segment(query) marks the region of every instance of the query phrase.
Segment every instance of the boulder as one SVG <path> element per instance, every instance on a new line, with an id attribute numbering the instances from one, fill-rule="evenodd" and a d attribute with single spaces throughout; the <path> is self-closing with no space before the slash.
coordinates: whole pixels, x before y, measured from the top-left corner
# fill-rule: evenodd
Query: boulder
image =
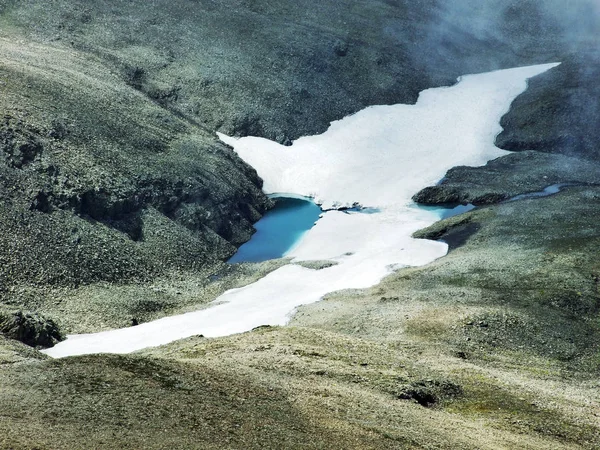
<path id="1" fill-rule="evenodd" d="M 11 339 L 17 340 L 29 346 L 39 348 L 45 348 L 52 347 L 58 342 L 65 340 L 57 325 L 54 321 L 36 313 L 28 313 L 20 311 L 10 313 L 0 313 L 0 333 Z"/>

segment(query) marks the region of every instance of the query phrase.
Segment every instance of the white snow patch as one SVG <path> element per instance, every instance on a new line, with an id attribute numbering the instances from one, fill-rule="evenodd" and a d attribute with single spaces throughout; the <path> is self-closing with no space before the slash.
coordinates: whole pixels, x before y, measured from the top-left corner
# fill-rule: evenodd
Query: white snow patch
<path id="1" fill-rule="evenodd" d="M 422 91 L 416 105 L 373 106 L 336 122 L 322 135 L 299 138 L 290 148 L 262 138 L 251 137 L 238 139 L 219 134 L 265 181 L 264 188 L 267 193 L 285 192 L 312 197 L 326 209 L 359 204 L 380 209 L 378 213 L 370 214 L 329 211 L 289 254 L 297 260 L 335 260 L 340 264 L 320 270 L 313 270 L 295 265 L 288 265 L 243 288 L 231 290 L 216 299 L 215 306 L 195 312 L 165 318 L 133 327 L 85 335 L 73 335 L 44 353 L 54 357 L 106 352 L 126 353 L 199 334 L 210 338 L 247 331 L 259 325 L 284 325 L 298 306 L 318 301 L 326 294 L 337 290 L 370 287 L 399 267 L 424 265 L 446 254 L 448 247 L 444 243 L 411 238 L 412 232 L 438 221 L 438 213 L 420 209 L 411 203 L 411 196 L 426 186 L 436 183 L 451 167 L 459 165 L 480 165 L 507 153 L 494 147 L 494 138 L 501 130 L 499 120 L 508 110 L 513 99 L 526 89 L 528 79 L 559 64 L 547 64 L 461 77 L 455 86 Z"/>

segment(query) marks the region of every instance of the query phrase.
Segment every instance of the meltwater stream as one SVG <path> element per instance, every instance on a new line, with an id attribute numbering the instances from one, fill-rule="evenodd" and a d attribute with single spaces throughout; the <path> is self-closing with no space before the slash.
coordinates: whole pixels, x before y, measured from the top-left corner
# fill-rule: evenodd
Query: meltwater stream
<path id="1" fill-rule="evenodd" d="M 483 165 L 489 160 L 507 154 L 493 145 L 495 137 L 501 130 L 499 122 L 517 96 L 527 88 L 527 79 L 551 69 L 556 63 L 461 77 L 455 86 L 423 91 L 415 105 L 374 106 L 336 122 L 324 134 L 301 138 L 288 147 L 260 138 L 237 139 L 220 135 L 263 178 L 265 193 L 286 192 L 311 197 L 327 211 L 303 238 L 300 244 L 286 255 L 297 261 L 332 260 L 338 264 L 317 271 L 297 264 L 285 265 L 250 285 L 224 293 L 208 308 L 127 328 L 86 335 L 75 335 L 44 352 L 55 357 L 104 352 L 126 353 L 199 334 L 215 337 L 248 331 L 260 325 L 285 325 L 298 306 L 318 301 L 330 292 L 371 287 L 399 267 L 424 265 L 446 254 L 448 246 L 444 243 L 411 238 L 414 232 L 440 220 L 440 211 L 428 211 L 415 207 L 410 198 L 414 193 L 439 181 L 450 168 L 457 165 Z M 373 214 L 335 210 L 362 204 L 372 209 Z"/>

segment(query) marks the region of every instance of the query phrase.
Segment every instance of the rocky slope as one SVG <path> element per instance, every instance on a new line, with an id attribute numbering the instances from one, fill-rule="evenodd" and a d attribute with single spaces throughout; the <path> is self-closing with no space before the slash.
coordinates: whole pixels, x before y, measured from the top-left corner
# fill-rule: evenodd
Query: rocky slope
<path id="1" fill-rule="evenodd" d="M 598 101 L 600 90 L 597 81 L 600 74 L 600 55 L 595 49 L 570 56 L 564 60 L 563 64 L 552 71 L 531 81 L 528 91 L 514 102 L 511 113 L 506 115 L 501 122 L 504 130 L 497 138 L 497 145 L 501 148 L 514 151 L 531 150 L 580 158 L 596 162 L 600 157 L 599 143 L 600 135 L 597 125 L 600 120 L 600 106 Z"/>
<path id="2" fill-rule="evenodd" d="M 106 281 L 110 292 L 117 283 L 134 285 L 135 296 L 109 292 L 100 300 L 116 305 L 110 314 L 94 308 L 99 317 L 92 329 L 124 325 L 135 315 L 145 320 L 182 305 L 198 303 L 191 299 L 181 301 L 162 294 L 147 307 L 129 308 L 140 296 L 157 298 L 155 287 L 140 282 L 162 283 L 165 278 L 196 276 L 203 280 L 252 233 L 251 225 L 268 206 L 255 173 L 213 138 L 214 129 L 237 135 L 255 134 L 286 142 L 298 136 L 323 131 L 329 122 L 371 104 L 414 102 L 422 88 L 452 83 L 460 74 L 558 60 L 588 47 L 598 24 L 577 22 L 576 34 L 571 22 L 589 13 L 582 4 L 568 14 L 553 3 L 490 1 L 475 8 L 467 2 L 357 2 L 253 2 L 238 0 L 213 1 L 93 2 L 55 0 L 51 2 L 3 0 L 0 4 L 2 124 L 0 130 L 3 157 L 0 256 L 4 262 L 0 271 L 3 302 L 51 314 L 72 315 L 66 329 L 83 331 L 78 322 L 90 323 L 85 297 L 99 297 L 84 288 Z M 65 298 L 64 286 L 82 300 L 57 307 Z"/>
<path id="3" fill-rule="evenodd" d="M 598 157 L 597 18 L 594 1 L 565 6 L 561 1 L 462 0 L 305 2 L 232 0 L 74 1 L 0 0 L 0 386 L 0 448 L 417 448 L 599 448 L 598 437 L 598 216 Z M 263 329 L 223 339 L 194 338 L 128 357 L 94 356 L 51 361 L 28 345 L 47 345 L 64 334 L 124 326 L 201 305 L 224 290 L 248 282 L 286 262 L 228 268 L 221 263 L 251 234 L 251 225 L 269 206 L 256 173 L 214 138 L 214 130 L 236 135 L 259 134 L 282 142 L 325 129 L 329 122 L 374 103 L 415 102 L 420 89 L 452 83 L 460 74 L 560 60 L 564 64 L 533 80 L 505 117 L 497 145 L 516 152 L 480 168 L 454 167 L 440 184 L 416 194 L 415 200 L 429 204 L 473 202 L 483 207 L 420 231 L 419 237 L 449 241 L 451 254 L 426 267 L 400 271 L 373 289 L 331 295 L 323 302 L 302 308 L 290 328 Z M 510 202 L 504 200 L 558 183 L 573 184 L 555 196 Z"/>
<path id="4" fill-rule="evenodd" d="M 187 272 L 216 267 L 252 234 L 252 225 L 269 206 L 270 201 L 260 191 L 261 181 L 253 170 L 241 162 L 231 150 L 218 143 L 211 133 L 159 106 L 126 84 L 94 58 L 75 52 L 3 38 L 0 47 L 0 107 L 4 115 L 0 127 L 0 260 L 1 302 L 35 308 L 44 303 L 48 289 L 54 287 L 75 287 L 97 282 L 145 281 L 172 272 Z"/>
<path id="5" fill-rule="evenodd" d="M 2 25 L 24 30 L 28 38 L 82 51 L 94 55 L 120 75 L 123 80 L 167 108 L 227 134 L 262 135 L 282 142 L 324 130 L 329 122 L 370 105 L 414 102 L 422 89 L 453 82 L 458 75 L 535 63 L 552 62 L 585 44 L 597 29 L 597 24 L 581 22 L 581 17 L 589 17 L 584 4 L 565 10 L 559 1 L 538 2 L 532 1 L 488 0 L 476 6 L 465 0 L 450 2 L 430 0 L 416 2 L 375 0 L 367 3 L 358 0 L 291 2 L 236 0 L 185 0 L 141 2 L 97 2 L 54 0 L 50 2 L 3 0 Z M 574 36 L 570 15 L 577 20 L 577 32 Z"/>

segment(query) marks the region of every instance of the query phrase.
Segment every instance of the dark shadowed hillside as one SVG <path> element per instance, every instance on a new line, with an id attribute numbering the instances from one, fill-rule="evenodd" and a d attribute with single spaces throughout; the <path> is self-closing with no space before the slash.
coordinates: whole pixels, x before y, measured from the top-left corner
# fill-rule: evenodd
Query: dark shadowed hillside
<path id="1" fill-rule="evenodd" d="M 600 447 L 598 385 L 600 320 L 598 199 L 600 131 L 599 61 L 600 9 L 595 1 L 437 0 L 306 1 L 272 0 L 0 0 L 0 448 L 437 448 L 504 448 L 591 449 Z M 216 130 L 232 135 L 258 135 L 284 143 L 325 130 L 330 122 L 374 104 L 414 103 L 423 89 L 453 84 L 459 75 L 548 62 L 563 64 L 534 79 L 504 117 L 496 145 L 515 152 L 479 168 L 455 167 L 440 183 L 415 194 L 415 201 L 432 205 L 474 202 L 480 209 L 435 224 L 415 236 L 448 241 L 451 253 L 426 267 L 401 270 L 370 290 L 337 293 L 299 310 L 290 327 L 264 328 L 222 339 L 192 338 L 130 356 L 88 356 L 52 361 L 36 350 L 68 335 L 127 326 L 201 307 L 227 289 L 254 281 L 287 261 L 228 266 L 223 263 L 252 235 L 252 225 L 272 206 L 256 173 L 215 137 Z M 566 184 L 555 196 L 506 200 L 556 184 Z"/>

